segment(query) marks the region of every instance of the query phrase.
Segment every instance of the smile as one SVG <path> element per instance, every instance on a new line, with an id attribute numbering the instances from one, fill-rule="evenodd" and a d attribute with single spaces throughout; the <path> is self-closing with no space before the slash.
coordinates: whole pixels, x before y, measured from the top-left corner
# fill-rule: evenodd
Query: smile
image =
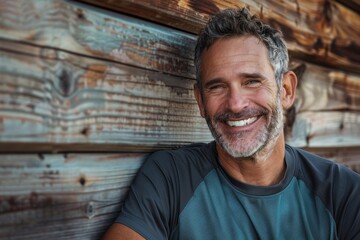
<path id="1" fill-rule="evenodd" d="M 239 127 L 246 126 L 253 123 L 254 122 L 259 118 L 257 117 L 251 117 L 253 118 L 243 119 L 245 120 L 231 121 L 227 121 L 227 124 L 232 127 Z"/>

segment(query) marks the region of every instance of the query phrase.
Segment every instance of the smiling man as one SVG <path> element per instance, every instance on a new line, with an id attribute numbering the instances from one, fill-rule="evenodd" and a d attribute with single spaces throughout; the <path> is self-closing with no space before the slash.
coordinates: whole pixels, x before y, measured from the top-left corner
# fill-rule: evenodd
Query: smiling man
<path id="1" fill-rule="evenodd" d="M 268 51 L 266 47 L 257 37 L 245 35 L 240 37 L 238 36 L 228 37 L 218 40 L 202 53 L 202 62 L 198 69 L 203 69 L 199 75 L 200 82 L 195 87 L 195 94 L 201 114 L 205 118 L 212 133 L 217 143 L 218 160 L 221 166 L 231 175 L 246 183 L 258 185 L 272 185 L 282 178 L 285 169 L 284 156 L 285 147 L 283 132 L 282 108 L 290 107 L 294 99 L 297 79 L 293 72 L 288 72 L 280 75 L 282 79 L 277 87 L 274 70 L 268 59 Z M 257 178 L 255 173 L 246 174 L 249 170 L 244 166 L 249 164 L 258 166 L 256 171 L 260 173 L 260 177 L 253 183 L 251 179 Z M 260 165 L 265 171 L 259 171 Z M 254 169 L 250 165 L 250 170 Z"/>
<path id="2" fill-rule="evenodd" d="M 245 9 L 239 10 L 225 10 L 212 17 L 199 36 L 195 52 L 195 64 L 197 72 L 197 83 L 194 87 L 194 92 L 201 114 L 206 120 L 215 141 L 207 144 L 197 144 L 170 151 L 160 151 L 151 155 L 141 169 L 132 185 L 119 217 L 105 235 L 104 239 L 266 239 L 360 239 L 360 176 L 343 166 L 285 144 L 283 129 L 283 109 L 287 109 L 293 104 L 297 82 L 296 74 L 287 70 L 288 62 L 288 55 L 286 46 L 280 32 L 262 23 Z"/>

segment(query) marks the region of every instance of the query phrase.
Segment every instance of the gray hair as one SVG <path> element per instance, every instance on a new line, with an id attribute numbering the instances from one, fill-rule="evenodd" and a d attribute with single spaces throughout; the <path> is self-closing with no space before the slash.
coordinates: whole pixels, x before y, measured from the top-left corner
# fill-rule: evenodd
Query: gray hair
<path id="1" fill-rule="evenodd" d="M 195 50 L 195 57 L 194 61 L 195 63 L 197 83 L 200 89 L 202 89 L 201 82 L 201 56 L 204 50 L 209 48 L 211 46 L 218 40 L 222 38 L 241 36 L 256 36 L 267 48 L 269 61 L 275 72 L 275 77 L 279 90 L 281 85 L 282 75 L 287 71 L 289 58 L 287 48 L 281 32 L 261 22 L 259 18 L 254 15 L 252 16 L 246 8 L 236 10 L 234 9 L 226 9 L 216 14 L 210 19 L 205 27 L 200 31 Z"/>

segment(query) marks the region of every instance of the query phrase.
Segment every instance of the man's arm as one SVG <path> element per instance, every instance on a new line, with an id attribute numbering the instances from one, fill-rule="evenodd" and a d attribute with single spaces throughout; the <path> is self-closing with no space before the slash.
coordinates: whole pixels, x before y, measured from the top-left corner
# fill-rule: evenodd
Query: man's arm
<path id="1" fill-rule="evenodd" d="M 150 239 L 163 240 L 168 239 L 169 232 L 171 232 L 174 227 L 168 223 L 177 222 L 170 217 L 172 216 L 178 217 L 177 209 L 172 206 L 178 206 L 179 197 L 169 197 L 175 195 L 173 191 L 179 192 L 180 188 L 176 176 L 180 175 L 177 172 L 173 173 L 176 169 L 172 155 L 166 151 L 160 151 L 150 155 L 146 160 L 129 188 L 128 193 L 124 201 L 121 205 L 121 210 L 113 225 L 107 231 L 102 240 L 131 240 Z M 175 208 L 175 212 L 170 210 Z"/>
<path id="2" fill-rule="evenodd" d="M 103 237 L 102 240 L 143 240 L 146 238 L 144 238 L 139 234 L 130 228 L 122 224 L 114 223 L 107 231 Z"/>

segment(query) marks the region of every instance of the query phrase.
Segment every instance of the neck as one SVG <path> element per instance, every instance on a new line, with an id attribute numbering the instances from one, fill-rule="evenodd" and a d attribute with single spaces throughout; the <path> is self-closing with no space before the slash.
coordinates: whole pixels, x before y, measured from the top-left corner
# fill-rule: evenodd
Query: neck
<path id="1" fill-rule="evenodd" d="M 230 176 L 239 181 L 247 184 L 259 186 L 269 186 L 274 185 L 280 182 L 284 175 L 286 169 L 285 156 L 285 146 L 284 137 L 281 133 L 279 137 L 273 146 L 264 148 L 262 153 L 258 154 L 255 154 L 255 157 L 238 159 L 232 157 L 223 150 L 221 146 L 217 144 L 217 148 L 219 160 L 220 164 L 223 168 Z"/>

